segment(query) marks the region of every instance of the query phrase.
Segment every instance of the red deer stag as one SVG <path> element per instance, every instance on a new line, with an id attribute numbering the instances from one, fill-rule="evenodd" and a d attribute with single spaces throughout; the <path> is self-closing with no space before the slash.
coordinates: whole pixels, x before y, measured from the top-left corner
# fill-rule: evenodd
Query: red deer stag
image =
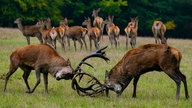
<path id="1" fill-rule="evenodd" d="M 158 21 L 154 21 L 152 28 L 152 31 L 155 38 L 155 43 L 158 44 L 160 43 L 159 38 L 161 40 L 161 44 L 167 44 L 167 41 L 165 37 L 164 36 L 164 35 L 166 31 L 166 26 L 162 23 L 164 22 Z"/>
<path id="2" fill-rule="evenodd" d="M 6 76 L 4 90 L 5 92 L 6 90 L 7 83 L 10 77 L 18 68 L 19 67 L 24 71 L 23 78 L 25 82 L 27 89 L 26 93 L 33 93 L 40 82 L 40 73 L 43 73 L 45 86 L 45 92 L 48 93 L 48 73 L 49 73 L 58 80 L 64 79 L 69 80 L 67 79 L 72 79 L 74 75 L 74 71 L 70 64 L 69 60 L 67 61 L 56 52 L 51 46 L 44 44 L 41 44 L 37 45 L 29 45 L 18 49 L 13 52 L 10 57 L 10 66 L 9 71 Z M 37 81 L 32 91 L 28 83 L 28 78 L 31 72 L 31 70 L 35 70 L 36 71 L 36 75 Z"/>
<path id="3" fill-rule="evenodd" d="M 130 43 L 132 48 L 134 48 L 136 44 L 136 40 L 138 27 L 138 17 L 134 18 L 131 18 L 131 22 L 129 22 L 127 26 L 124 30 L 126 34 L 126 48 L 128 48 L 128 38 L 131 38 Z"/>
<path id="4" fill-rule="evenodd" d="M 95 48 L 98 49 L 99 49 L 99 44 L 101 36 L 99 28 L 95 27 L 93 27 L 91 26 L 91 22 L 90 18 L 86 18 L 88 19 L 85 19 L 83 23 L 81 24 L 87 26 L 88 33 L 87 34 L 89 38 L 90 44 L 90 51 L 92 51 L 92 40 L 93 40 L 95 44 Z"/>
<path id="5" fill-rule="evenodd" d="M 100 31 L 101 36 L 103 36 L 103 32 L 104 26 L 103 18 L 99 17 L 98 14 L 101 9 L 99 7 L 96 11 L 95 8 L 92 12 L 92 16 L 94 17 L 93 25 L 94 27 L 98 27 Z"/>
<path id="6" fill-rule="evenodd" d="M 42 37 L 40 31 L 39 33 L 39 28 L 42 26 L 30 25 L 24 25 L 26 26 L 22 25 L 22 19 L 21 18 L 17 18 L 14 22 L 16 24 L 17 24 L 19 29 L 23 34 L 26 38 L 27 40 L 28 46 L 30 43 L 30 37 L 37 37 L 41 44 L 43 43 Z"/>
<path id="7" fill-rule="evenodd" d="M 104 50 L 106 47 L 95 52 L 90 55 L 83 58 L 76 68 L 77 69 L 73 69 L 70 64 L 69 60 L 67 61 L 56 52 L 51 46 L 45 44 L 41 44 L 37 45 L 29 45 L 18 49 L 13 52 L 10 57 L 10 66 L 9 71 L 6 76 L 4 88 L 4 92 L 6 91 L 7 83 L 10 77 L 18 68 L 19 67 L 24 71 L 23 78 L 25 83 L 27 87 L 27 89 L 26 93 L 33 93 L 40 82 L 40 74 L 43 73 L 45 86 L 45 92 L 48 93 L 48 73 L 49 73 L 58 80 L 64 79 L 66 80 L 71 79 L 76 75 L 75 77 L 83 75 L 84 77 L 84 73 L 79 73 L 81 70 L 82 72 L 81 65 L 85 64 L 89 66 L 94 67 L 85 61 L 90 58 L 95 57 L 101 58 L 106 61 L 110 60 L 106 57 L 105 56 L 105 52 L 101 51 Z M 28 82 L 28 78 L 31 72 L 31 70 L 35 70 L 36 72 L 36 76 L 37 80 L 36 84 L 32 90 L 31 90 L 29 85 Z M 73 79 L 72 81 L 73 87 L 77 86 L 77 83 L 73 82 L 77 80 Z M 85 90 L 85 91 L 90 89 L 91 91 L 92 89 L 92 87 L 90 87 Z M 94 85 L 98 85 L 96 81 L 94 84 Z M 95 81 L 95 79 L 92 79 L 92 81 Z M 79 87 L 78 90 L 80 89 Z"/>
<path id="8" fill-rule="evenodd" d="M 163 71 L 173 80 L 174 80 L 177 86 L 176 95 L 176 99 L 179 99 L 180 91 L 180 85 L 181 81 L 183 82 L 185 90 L 185 94 L 186 100 L 189 96 L 188 93 L 186 77 L 181 73 L 180 68 L 180 63 L 182 56 L 179 50 L 170 46 L 168 46 L 164 44 L 147 44 L 131 50 L 127 52 L 121 60 L 112 68 L 110 72 L 106 72 L 105 84 L 106 88 L 106 95 L 108 96 L 109 89 L 110 90 L 114 90 L 117 94 L 117 96 L 121 95 L 121 94 L 128 85 L 134 77 L 133 86 L 134 84 L 133 97 L 136 97 L 136 91 L 137 83 L 141 75 L 147 72 L 156 70 L 157 71 Z"/>
<path id="9" fill-rule="evenodd" d="M 87 32 L 87 30 L 81 26 L 73 26 L 69 27 L 68 24 L 68 22 L 66 18 L 65 18 L 64 22 L 66 31 L 65 32 L 65 36 L 67 37 L 68 47 L 70 50 L 70 39 L 72 39 L 74 43 L 75 50 L 76 52 L 76 41 L 78 41 L 79 42 L 81 46 L 81 50 L 82 50 L 83 44 L 83 42 L 87 51 L 87 45 L 85 40 L 85 36 Z M 61 22 L 60 24 L 62 24 Z"/>
<path id="10" fill-rule="evenodd" d="M 110 40 L 111 46 L 112 46 L 114 42 L 116 49 L 118 44 L 119 47 L 120 43 L 119 45 L 119 40 L 120 30 L 118 26 L 115 26 L 114 22 L 113 24 L 113 17 L 115 16 L 110 17 L 112 16 L 108 16 L 108 17 L 104 22 L 106 25 L 106 31 L 109 37 L 109 42 Z"/>

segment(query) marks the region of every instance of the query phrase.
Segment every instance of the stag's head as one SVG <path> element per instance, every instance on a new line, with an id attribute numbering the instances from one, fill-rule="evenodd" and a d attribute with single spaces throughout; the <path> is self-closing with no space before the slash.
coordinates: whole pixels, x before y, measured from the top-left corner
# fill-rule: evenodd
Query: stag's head
<path id="1" fill-rule="evenodd" d="M 21 18 L 17 18 L 14 22 L 16 24 L 17 24 L 21 23 L 22 19 Z"/>
<path id="2" fill-rule="evenodd" d="M 119 96 L 122 92 L 124 84 L 122 83 L 121 82 L 121 81 L 116 80 L 120 78 L 115 78 L 118 76 L 111 76 L 111 74 L 110 74 L 112 70 L 111 70 L 109 74 L 106 70 L 105 79 L 105 84 L 104 84 L 106 88 L 106 94 L 108 97 L 108 91 L 111 90 L 115 92 L 116 92 L 117 96 Z"/>
<path id="3" fill-rule="evenodd" d="M 97 17 L 100 10 L 100 8 L 96 9 L 95 8 L 92 12 L 92 15 L 94 18 Z"/>
<path id="4" fill-rule="evenodd" d="M 71 66 L 71 64 L 69 60 L 67 60 L 67 64 L 66 62 L 65 66 L 61 67 L 55 67 L 55 71 L 57 72 L 54 73 L 54 77 L 56 78 L 56 80 L 66 79 L 64 80 L 72 79 L 74 75 L 75 75 L 74 70 Z"/>
<path id="5" fill-rule="evenodd" d="M 82 25 L 86 26 L 90 24 L 91 24 L 91 20 L 88 16 L 88 18 L 85 18 L 84 23 L 83 21 Z"/>

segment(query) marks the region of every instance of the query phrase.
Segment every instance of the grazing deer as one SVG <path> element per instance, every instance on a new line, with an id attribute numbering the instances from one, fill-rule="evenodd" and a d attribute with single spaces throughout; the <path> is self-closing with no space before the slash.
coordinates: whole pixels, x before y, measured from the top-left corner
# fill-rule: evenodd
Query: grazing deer
<path id="1" fill-rule="evenodd" d="M 87 51 L 87 45 L 85 40 L 85 36 L 87 32 L 87 30 L 81 26 L 70 26 L 69 28 L 67 18 L 65 18 L 63 23 L 59 23 L 62 24 L 64 24 L 66 30 L 65 35 L 67 37 L 68 47 L 70 50 L 70 39 L 72 39 L 74 43 L 75 51 L 77 50 L 76 46 L 76 42 L 77 40 L 80 44 L 81 48 L 82 51 L 83 44 L 83 42 Z"/>
<path id="2" fill-rule="evenodd" d="M 67 79 L 65 80 L 72 79 L 75 73 L 74 74 L 74 69 L 72 68 L 70 63 L 69 60 L 67 61 L 56 52 L 51 46 L 44 44 L 41 44 L 37 45 L 29 45 L 18 49 L 13 52 L 12 53 L 10 57 L 10 66 L 9 71 L 6 76 L 4 90 L 5 93 L 6 89 L 7 83 L 11 75 L 19 68 L 20 68 L 24 71 L 23 78 L 26 85 L 27 89 L 26 93 L 33 93 L 38 85 L 40 84 L 40 74 L 42 73 L 44 77 L 45 91 L 47 94 L 48 92 L 48 73 L 50 73 L 56 80 Z M 37 81 L 35 85 L 31 91 L 31 89 L 28 83 L 28 78 L 31 72 L 31 70 L 35 70 L 36 71 L 36 75 Z"/>
<path id="3" fill-rule="evenodd" d="M 105 84 L 106 86 L 106 93 L 108 96 L 108 90 L 112 90 L 116 92 L 118 97 L 120 95 L 128 85 L 134 77 L 133 86 L 134 84 L 133 97 L 136 97 L 136 91 L 137 83 L 141 75 L 148 72 L 156 70 L 157 71 L 163 71 L 173 80 L 174 80 L 177 86 L 176 95 L 176 99 L 179 99 L 180 91 L 180 85 L 181 81 L 183 82 L 185 91 L 185 95 L 186 99 L 189 97 L 188 93 L 186 77 L 181 73 L 180 68 L 180 63 L 182 56 L 180 51 L 175 48 L 172 47 L 164 44 L 149 44 L 138 47 L 139 48 L 134 48 L 126 53 L 122 59 L 111 69 L 109 73 L 106 72 Z"/>
<path id="4" fill-rule="evenodd" d="M 162 23 L 164 22 L 158 21 L 154 21 L 152 28 L 152 31 L 155 38 L 155 43 L 158 44 L 160 43 L 159 39 L 160 41 L 161 39 L 161 44 L 167 44 L 167 41 L 164 35 L 166 31 L 166 26 Z"/>
<path id="5" fill-rule="evenodd" d="M 87 20 L 86 18 L 82 24 L 83 25 L 87 26 L 88 33 L 87 34 L 89 38 L 90 44 L 90 51 L 92 51 L 92 40 L 93 40 L 95 44 L 95 48 L 98 49 L 99 49 L 99 45 L 101 36 L 100 32 L 101 33 L 99 29 L 100 28 L 94 27 L 91 26 L 91 21 L 89 17 Z"/>
<path id="6" fill-rule="evenodd" d="M 94 27 L 98 27 L 100 31 L 101 36 L 103 36 L 103 32 L 104 26 L 103 18 L 99 17 L 98 14 L 100 10 L 100 9 L 99 7 L 96 11 L 95 8 L 92 12 L 92 16 L 94 17 L 93 25 Z"/>
<path id="7" fill-rule="evenodd" d="M 17 18 L 14 22 L 16 24 L 17 24 L 19 29 L 23 34 L 26 38 L 27 40 L 28 46 L 30 43 L 30 37 L 37 37 L 41 44 L 43 43 L 42 37 L 40 31 L 39 33 L 39 28 L 42 26 L 30 25 L 24 25 L 26 26 L 22 25 L 22 19 L 21 18 Z"/>
<path id="8" fill-rule="evenodd" d="M 134 48 L 136 44 L 136 40 L 138 27 L 138 17 L 134 18 L 131 18 L 131 22 L 129 22 L 127 26 L 124 30 L 126 35 L 126 48 L 128 48 L 128 38 L 131 38 L 130 43 L 132 48 Z"/>
<path id="9" fill-rule="evenodd" d="M 115 26 L 114 22 L 113 24 L 113 17 L 115 16 L 110 17 L 112 16 L 108 16 L 108 17 L 104 22 L 106 25 L 106 31 L 109 37 L 109 42 L 110 40 L 111 46 L 112 46 L 114 42 L 116 49 L 118 44 L 119 47 L 120 43 L 119 45 L 119 40 L 120 30 L 118 26 Z"/>

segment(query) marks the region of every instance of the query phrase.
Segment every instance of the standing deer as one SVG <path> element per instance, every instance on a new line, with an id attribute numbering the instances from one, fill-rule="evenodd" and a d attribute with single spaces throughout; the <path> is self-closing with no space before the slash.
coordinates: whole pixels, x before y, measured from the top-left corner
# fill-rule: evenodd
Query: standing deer
<path id="1" fill-rule="evenodd" d="M 21 18 L 17 18 L 14 22 L 16 24 L 17 24 L 19 29 L 23 34 L 26 38 L 27 40 L 28 46 L 30 43 L 30 37 L 37 37 L 41 44 L 43 43 L 42 37 L 40 31 L 39 33 L 39 28 L 42 26 L 31 25 L 27 25 L 23 26 L 22 23 L 22 19 Z"/>
<path id="2" fill-rule="evenodd" d="M 40 29 L 41 35 L 42 33 L 42 38 L 44 42 L 42 43 L 46 44 L 47 44 L 47 43 L 51 45 L 56 49 L 56 40 L 58 40 L 61 45 L 62 48 L 65 49 L 64 47 L 64 43 L 62 39 L 63 39 L 65 31 L 65 28 L 62 26 L 56 27 L 56 28 L 51 26 L 51 19 L 49 18 L 45 20 L 41 20 L 35 25 L 42 25 Z"/>
<path id="3" fill-rule="evenodd" d="M 87 45 L 85 40 L 85 36 L 87 32 L 87 30 L 81 26 L 70 26 L 69 28 L 68 23 L 68 22 L 66 18 L 63 20 L 65 21 L 59 24 L 64 24 L 65 26 L 66 31 L 65 34 L 66 38 L 67 36 L 68 47 L 70 50 L 70 39 L 72 39 L 74 43 L 75 50 L 76 52 L 76 41 L 78 41 L 79 42 L 81 46 L 81 50 L 82 50 L 83 44 L 83 42 L 87 51 Z"/>
<path id="4" fill-rule="evenodd" d="M 96 11 L 95 8 L 92 12 L 92 16 L 94 17 L 93 25 L 94 27 L 98 27 L 100 31 L 101 36 L 103 36 L 103 32 L 104 26 L 103 18 L 99 17 L 98 14 L 101 9 L 99 7 Z"/>
<path id="5" fill-rule="evenodd" d="M 126 34 L 126 48 L 128 48 L 128 38 L 131 38 L 130 43 L 132 48 L 134 48 L 136 44 L 136 40 L 138 27 L 138 17 L 134 18 L 131 18 L 131 22 L 129 22 L 127 26 L 124 30 Z"/>
<path id="6" fill-rule="evenodd" d="M 95 48 L 98 49 L 99 49 L 99 45 L 101 36 L 100 32 L 101 33 L 99 29 L 100 28 L 94 27 L 91 26 L 91 22 L 90 18 L 86 18 L 88 19 L 85 19 L 83 23 L 82 24 L 82 25 L 86 25 L 87 27 L 88 33 L 87 34 L 89 38 L 90 44 L 90 51 L 92 51 L 92 40 L 93 40 L 95 44 Z"/>
<path id="7" fill-rule="evenodd" d="M 4 90 L 5 92 L 6 90 L 7 83 L 11 75 L 19 68 L 20 68 L 24 71 L 23 78 L 26 85 L 27 89 L 26 93 L 33 93 L 38 85 L 40 84 L 40 74 L 42 73 L 43 75 L 45 87 L 45 92 L 48 93 L 48 73 L 50 73 L 56 80 L 67 79 L 65 80 L 72 79 L 75 73 L 74 74 L 74 70 L 71 66 L 69 60 L 67 61 L 56 52 L 51 46 L 44 44 L 41 44 L 37 45 L 29 45 L 18 49 L 13 52 L 10 57 L 10 66 L 9 71 L 6 76 Z M 31 70 L 35 70 L 36 74 L 37 81 L 35 85 L 31 91 L 31 89 L 28 83 L 28 78 L 31 72 Z"/>
<path id="8" fill-rule="evenodd" d="M 153 70 L 160 71 L 164 71 L 171 79 L 175 81 L 177 87 L 176 94 L 176 99 L 179 99 L 180 91 L 180 85 L 181 81 L 183 82 L 185 90 L 185 96 L 187 100 L 189 97 L 188 93 L 186 77 L 181 73 L 180 68 L 180 63 L 182 56 L 179 50 L 170 46 L 163 44 L 148 44 L 138 47 L 139 48 L 134 48 L 126 53 L 122 59 L 111 69 L 109 73 L 107 71 L 106 74 L 105 82 L 106 90 L 106 95 L 108 95 L 109 90 L 114 90 L 117 94 L 117 96 L 121 95 L 124 90 L 128 85 L 133 78 L 134 78 L 133 84 L 134 86 L 133 95 L 131 96 L 136 97 L 136 91 L 137 83 L 141 75 L 150 71 L 155 71 Z"/>
<path id="9" fill-rule="evenodd" d="M 112 16 L 108 16 L 108 17 L 104 22 L 106 25 L 106 30 L 109 37 L 109 42 L 110 40 L 111 46 L 112 46 L 114 42 L 116 49 L 118 44 L 119 47 L 119 39 L 120 31 L 119 27 L 114 24 L 113 21 L 113 17 L 115 16 L 110 17 Z"/>
<path id="10" fill-rule="evenodd" d="M 167 44 L 167 41 L 164 35 L 166 31 L 166 26 L 162 23 L 164 22 L 158 21 L 154 21 L 152 28 L 152 31 L 155 38 L 155 43 L 158 44 L 160 43 L 159 39 L 160 41 L 161 39 L 161 44 Z"/>

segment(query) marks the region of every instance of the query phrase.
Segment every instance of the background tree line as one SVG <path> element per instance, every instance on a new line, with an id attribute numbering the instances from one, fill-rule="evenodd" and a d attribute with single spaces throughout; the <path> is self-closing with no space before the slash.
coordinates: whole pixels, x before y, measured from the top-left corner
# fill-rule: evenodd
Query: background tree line
<path id="1" fill-rule="evenodd" d="M 108 15 L 114 15 L 114 23 L 119 26 L 121 30 L 121 34 L 125 35 L 124 30 L 130 20 L 130 17 L 134 17 L 139 16 L 139 25 L 138 36 L 152 36 L 151 27 L 154 20 L 159 20 L 163 21 L 166 25 L 167 29 L 168 29 L 165 35 L 169 37 L 180 38 L 192 38 L 192 0 L 53 0 L 0 0 L 0 27 L 17 27 L 13 22 L 17 17 L 21 17 L 23 20 L 23 24 L 34 24 L 37 20 L 45 18 L 51 18 L 53 26 L 58 26 L 60 21 L 65 17 L 67 17 L 69 21 L 69 26 L 74 25 L 81 25 L 84 20 L 84 17 L 90 17 L 93 21 L 93 17 L 91 15 L 93 9 L 102 8 L 98 15 L 105 19 Z"/>

